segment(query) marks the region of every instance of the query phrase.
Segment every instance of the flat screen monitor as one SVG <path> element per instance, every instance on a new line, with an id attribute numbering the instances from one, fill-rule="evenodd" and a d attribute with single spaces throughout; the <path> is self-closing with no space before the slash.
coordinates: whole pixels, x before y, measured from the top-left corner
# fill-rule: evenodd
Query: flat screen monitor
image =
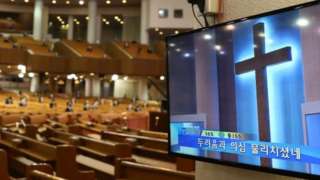
<path id="1" fill-rule="evenodd" d="M 311 113 L 307 111 L 320 101 L 320 46 L 320 2 L 312 2 L 296 6 L 233 21 L 173 36 L 167 37 L 167 62 L 170 126 L 170 153 L 177 156 L 188 157 L 211 162 L 237 166 L 270 172 L 303 177 L 320 177 L 320 108 Z"/>

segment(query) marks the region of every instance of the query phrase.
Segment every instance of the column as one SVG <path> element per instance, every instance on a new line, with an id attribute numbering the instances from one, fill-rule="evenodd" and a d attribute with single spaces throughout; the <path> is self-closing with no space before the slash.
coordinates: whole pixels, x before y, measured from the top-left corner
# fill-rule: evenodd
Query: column
<path id="1" fill-rule="evenodd" d="M 143 44 L 148 44 L 149 42 L 148 28 L 149 14 L 149 0 L 142 0 L 141 3 L 141 13 L 140 36 L 140 42 Z"/>
<path id="2" fill-rule="evenodd" d="M 42 25 L 42 39 L 45 38 L 47 38 L 48 33 L 49 17 L 49 9 L 46 5 L 44 8 L 43 6 L 43 10 Z"/>
<path id="3" fill-rule="evenodd" d="M 40 88 L 40 79 L 39 74 L 33 74 L 35 75 L 31 78 L 30 91 L 33 93 L 35 93 L 39 92 Z"/>
<path id="4" fill-rule="evenodd" d="M 46 34 L 48 30 L 48 8 L 44 6 L 44 2 L 41 0 L 35 0 L 34 8 L 33 27 L 33 35 L 34 39 L 38 40 L 42 40 Z"/>
<path id="5" fill-rule="evenodd" d="M 88 3 L 88 15 L 89 19 L 88 21 L 87 38 L 87 42 L 91 44 L 94 44 L 96 40 L 96 33 L 97 13 L 97 1 L 95 0 L 89 0 Z"/>
<path id="6" fill-rule="evenodd" d="M 92 92 L 92 96 L 95 97 L 101 97 L 101 80 L 99 78 L 96 78 L 92 79 L 92 88 L 91 86 Z"/>
<path id="7" fill-rule="evenodd" d="M 69 28 L 68 26 L 67 37 L 68 40 L 73 40 L 74 34 L 74 24 L 73 20 L 74 22 L 74 17 L 72 16 L 68 16 L 68 24 Z"/>
<path id="8" fill-rule="evenodd" d="M 91 97 L 92 95 L 92 80 L 90 78 L 86 78 L 85 81 L 85 97 Z"/>
<path id="9" fill-rule="evenodd" d="M 130 16 L 132 17 L 124 17 L 124 23 L 122 27 L 122 40 L 125 41 L 140 41 L 140 26 L 138 26 L 140 23 L 140 17 L 134 16 Z"/>
<path id="10" fill-rule="evenodd" d="M 101 14 L 98 14 L 96 18 L 96 42 L 94 43 L 100 44 L 101 42 L 102 25 L 102 23 Z"/>
<path id="11" fill-rule="evenodd" d="M 138 82 L 138 90 L 137 94 L 138 96 L 137 98 L 141 100 L 147 101 L 149 96 L 148 95 L 148 84 L 146 79 L 139 79 Z"/>
<path id="12" fill-rule="evenodd" d="M 65 89 L 65 93 L 68 95 L 73 95 L 73 80 L 71 80 L 67 79 L 66 82 Z"/>

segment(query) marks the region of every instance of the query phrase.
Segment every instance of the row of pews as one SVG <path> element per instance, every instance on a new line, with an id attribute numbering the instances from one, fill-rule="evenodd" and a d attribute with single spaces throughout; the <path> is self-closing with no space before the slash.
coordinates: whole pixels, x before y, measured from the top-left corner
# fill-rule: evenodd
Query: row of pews
<path id="1" fill-rule="evenodd" d="M 108 128 L 108 124 L 103 124 L 98 122 L 86 121 L 78 114 L 67 116 L 74 121 L 67 121 L 61 118 L 38 114 L 36 115 L 30 115 L 29 121 L 15 122 L 2 122 L 0 136 L 0 148 L 5 150 L 8 155 L 8 161 L 10 172 L 19 177 L 27 177 L 30 172 L 28 169 L 31 164 L 47 163 L 52 169 L 57 177 L 68 179 L 126 179 L 130 180 L 143 179 L 166 179 L 173 180 L 194 179 L 194 161 L 178 158 L 170 157 L 167 150 L 168 144 L 168 138 L 166 133 L 157 132 L 145 130 L 135 130 L 123 128 L 117 130 Z"/>
<path id="2" fill-rule="evenodd" d="M 55 55 L 57 54 L 50 50 L 49 44 L 41 41 L 34 40 L 33 38 L 26 36 L 13 36 L 7 37 L 1 36 L 0 39 L 0 48 L 1 48 L 7 49 L 18 48 L 18 47 L 24 49 L 29 53 L 33 55 L 52 56 L 57 56 Z"/>
<path id="3" fill-rule="evenodd" d="M 92 58 L 105 59 L 110 59 L 109 55 L 107 55 L 102 47 L 98 45 L 90 44 L 83 42 L 79 41 L 63 40 L 62 43 L 67 47 L 73 51 L 74 53 L 80 57 Z"/>
<path id="4" fill-rule="evenodd" d="M 33 165 L 29 165 L 26 171 L 26 174 L 25 179 L 28 180 L 64 180 L 64 178 L 61 178 L 53 175 L 53 169 L 47 164 L 31 164 Z M 0 179 L 3 180 L 14 180 L 15 178 L 10 176 L 9 173 L 8 163 L 8 159 L 6 151 L 0 149 L 0 168 L 1 166 L 0 173 Z"/>
<path id="5" fill-rule="evenodd" d="M 144 60 L 161 60 L 161 57 L 156 53 L 152 51 L 149 47 L 149 46 L 135 42 L 119 42 L 119 41 L 114 43 L 117 47 L 121 48 L 123 51 L 127 52 L 128 55 L 135 59 Z"/>

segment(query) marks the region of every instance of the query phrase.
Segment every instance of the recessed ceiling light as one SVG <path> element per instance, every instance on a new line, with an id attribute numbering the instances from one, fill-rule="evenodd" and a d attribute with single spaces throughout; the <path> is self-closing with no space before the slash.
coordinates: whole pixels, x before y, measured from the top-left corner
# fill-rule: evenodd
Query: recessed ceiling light
<path id="1" fill-rule="evenodd" d="M 79 2 L 79 5 L 84 5 L 85 1 L 84 3 L 84 0 L 79 0 L 78 4 Z"/>
<path id="2" fill-rule="evenodd" d="M 70 4 L 70 1 L 68 0 L 66 2 L 66 4 Z"/>
<path id="3" fill-rule="evenodd" d="M 107 4 L 111 4 L 111 0 L 107 0 L 106 3 Z"/>
<path id="4" fill-rule="evenodd" d="M 123 5 L 124 4 L 127 3 L 127 0 L 122 0 Z"/>
<path id="5" fill-rule="evenodd" d="M 25 3 L 28 3 L 30 1 L 28 0 L 24 0 Z"/>
<path id="6" fill-rule="evenodd" d="M 214 48 L 215 50 L 219 51 L 223 48 L 219 45 L 215 45 Z"/>
<path id="7" fill-rule="evenodd" d="M 165 76 L 160 76 L 160 80 L 163 80 L 161 81 L 165 80 Z"/>
<path id="8" fill-rule="evenodd" d="M 114 81 L 115 81 L 119 79 L 119 75 L 115 74 L 114 73 L 111 77 L 111 80 Z"/>
<path id="9" fill-rule="evenodd" d="M 15 0 L 10 0 L 11 2 L 15 2 Z"/>
<path id="10" fill-rule="evenodd" d="M 19 73 L 18 76 L 20 78 L 24 78 L 24 74 L 23 73 Z"/>
<path id="11" fill-rule="evenodd" d="M 186 58 L 188 58 L 192 55 L 189 53 L 185 53 L 184 56 Z"/>
<path id="12" fill-rule="evenodd" d="M 226 29 L 230 31 L 235 29 L 235 25 L 231 24 L 230 24 L 226 26 Z"/>
<path id="13" fill-rule="evenodd" d="M 296 24 L 297 26 L 304 27 L 308 26 L 310 23 L 310 21 L 308 19 L 304 18 L 299 18 L 298 20 L 297 18 Z"/>
<path id="14" fill-rule="evenodd" d="M 52 4 L 56 4 L 56 0 L 52 0 Z"/>
<path id="15" fill-rule="evenodd" d="M 212 39 L 212 35 L 210 34 L 206 34 L 202 37 L 206 40 L 211 40 Z"/>

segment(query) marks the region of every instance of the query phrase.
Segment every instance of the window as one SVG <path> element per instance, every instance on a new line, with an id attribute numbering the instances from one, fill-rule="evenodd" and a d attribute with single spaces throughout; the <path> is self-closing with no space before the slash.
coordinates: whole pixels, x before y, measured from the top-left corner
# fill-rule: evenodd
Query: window
<path id="1" fill-rule="evenodd" d="M 158 12 L 159 18 L 167 18 L 169 13 L 168 10 L 169 9 L 159 9 Z"/>
<path id="2" fill-rule="evenodd" d="M 181 9 L 175 9 L 174 12 L 174 18 L 183 18 L 183 10 Z"/>

